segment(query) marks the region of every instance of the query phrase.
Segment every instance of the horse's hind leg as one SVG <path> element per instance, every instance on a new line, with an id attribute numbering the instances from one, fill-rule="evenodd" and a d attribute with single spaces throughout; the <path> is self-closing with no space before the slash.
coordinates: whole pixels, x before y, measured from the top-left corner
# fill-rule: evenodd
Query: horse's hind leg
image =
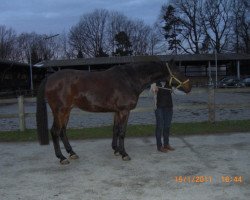
<path id="1" fill-rule="evenodd" d="M 78 159 L 79 157 L 73 150 L 68 140 L 66 133 L 66 126 L 64 126 L 61 131 L 60 136 L 61 139 L 65 147 L 66 151 L 70 154 L 70 158 L 73 159 Z"/>
<path id="2" fill-rule="evenodd" d="M 118 113 L 115 113 L 114 118 L 113 133 L 112 148 L 114 151 L 114 155 L 118 155 L 116 156 L 120 155 L 119 150 L 117 143 L 119 134 L 119 117 Z"/>
<path id="3" fill-rule="evenodd" d="M 51 134 L 54 147 L 56 157 L 60 159 L 60 163 L 63 164 L 68 164 L 69 162 L 66 157 L 64 157 L 61 151 L 59 141 L 60 128 L 58 125 L 58 124 L 55 119 L 54 120 L 51 130 Z"/>
<path id="4" fill-rule="evenodd" d="M 60 163 L 63 164 L 67 164 L 69 163 L 68 159 L 65 158 L 61 152 L 59 141 L 59 135 L 65 147 L 66 151 L 70 154 L 70 158 L 75 159 L 79 158 L 78 157 L 74 151 L 73 151 L 71 146 L 66 135 L 66 128 L 68 121 L 69 117 L 70 109 L 62 108 L 58 109 L 57 108 L 57 112 L 53 112 L 54 114 L 54 121 L 53 126 L 51 132 L 56 156 L 60 159 Z"/>

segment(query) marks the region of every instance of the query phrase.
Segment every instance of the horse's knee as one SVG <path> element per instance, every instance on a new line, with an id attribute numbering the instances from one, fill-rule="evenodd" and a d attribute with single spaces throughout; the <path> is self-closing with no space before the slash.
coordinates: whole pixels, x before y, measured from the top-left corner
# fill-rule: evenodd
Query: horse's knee
<path id="1" fill-rule="evenodd" d="M 59 136 L 57 132 L 53 130 L 50 131 L 53 142 L 55 140 L 57 140 L 59 139 Z"/>
<path id="2" fill-rule="evenodd" d="M 60 134 L 60 129 L 54 122 L 50 130 L 50 132 L 52 136 L 53 138 L 53 136 L 57 136 L 57 138 Z"/>

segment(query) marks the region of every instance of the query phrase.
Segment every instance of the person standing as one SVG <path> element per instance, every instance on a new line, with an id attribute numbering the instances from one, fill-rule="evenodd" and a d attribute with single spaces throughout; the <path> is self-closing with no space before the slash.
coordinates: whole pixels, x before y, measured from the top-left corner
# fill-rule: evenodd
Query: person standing
<path id="1" fill-rule="evenodd" d="M 157 149 L 158 151 L 166 153 L 166 152 L 175 150 L 174 148 L 170 146 L 169 141 L 170 129 L 172 120 L 173 112 L 172 91 L 169 87 L 167 83 L 166 82 L 163 88 L 161 84 L 162 83 L 157 83 L 150 87 L 156 97 L 156 107 L 155 111 L 156 121 L 156 127 L 155 132 Z M 162 143 L 162 139 L 163 137 L 163 141 Z"/>

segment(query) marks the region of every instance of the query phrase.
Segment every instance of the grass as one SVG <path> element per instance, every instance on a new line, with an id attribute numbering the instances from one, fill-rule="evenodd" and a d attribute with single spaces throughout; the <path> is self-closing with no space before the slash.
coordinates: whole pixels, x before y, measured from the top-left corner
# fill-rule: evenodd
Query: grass
<path id="1" fill-rule="evenodd" d="M 175 136 L 188 135 L 197 135 L 214 134 L 221 133 L 244 132 L 250 132 L 250 120 L 239 120 L 235 121 L 223 121 L 212 124 L 208 122 L 184 123 L 173 123 L 171 129 L 171 134 Z M 81 139 L 87 139 L 108 138 L 112 138 L 112 126 L 105 126 L 103 127 L 86 128 L 78 129 L 71 129 L 67 130 L 67 134 L 70 139 L 80 140 Z M 29 129 L 24 132 L 16 131 L 0 131 L 0 142 L 36 141 L 37 141 L 37 135 L 35 129 Z M 154 132 L 155 126 L 153 125 L 129 125 L 127 131 L 127 137 L 137 137 L 154 136 Z"/>

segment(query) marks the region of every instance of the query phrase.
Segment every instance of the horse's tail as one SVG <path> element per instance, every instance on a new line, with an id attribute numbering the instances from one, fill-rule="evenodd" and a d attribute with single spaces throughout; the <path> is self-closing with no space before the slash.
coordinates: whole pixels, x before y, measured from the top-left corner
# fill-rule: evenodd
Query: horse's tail
<path id="1" fill-rule="evenodd" d="M 47 108 L 45 98 L 45 88 L 47 79 L 45 78 L 40 85 L 38 90 L 37 97 L 36 117 L 37 127 L 38 139 L 40 144 L 43 145 L 49 144 L 49 140 L 48 123 Z"/>

